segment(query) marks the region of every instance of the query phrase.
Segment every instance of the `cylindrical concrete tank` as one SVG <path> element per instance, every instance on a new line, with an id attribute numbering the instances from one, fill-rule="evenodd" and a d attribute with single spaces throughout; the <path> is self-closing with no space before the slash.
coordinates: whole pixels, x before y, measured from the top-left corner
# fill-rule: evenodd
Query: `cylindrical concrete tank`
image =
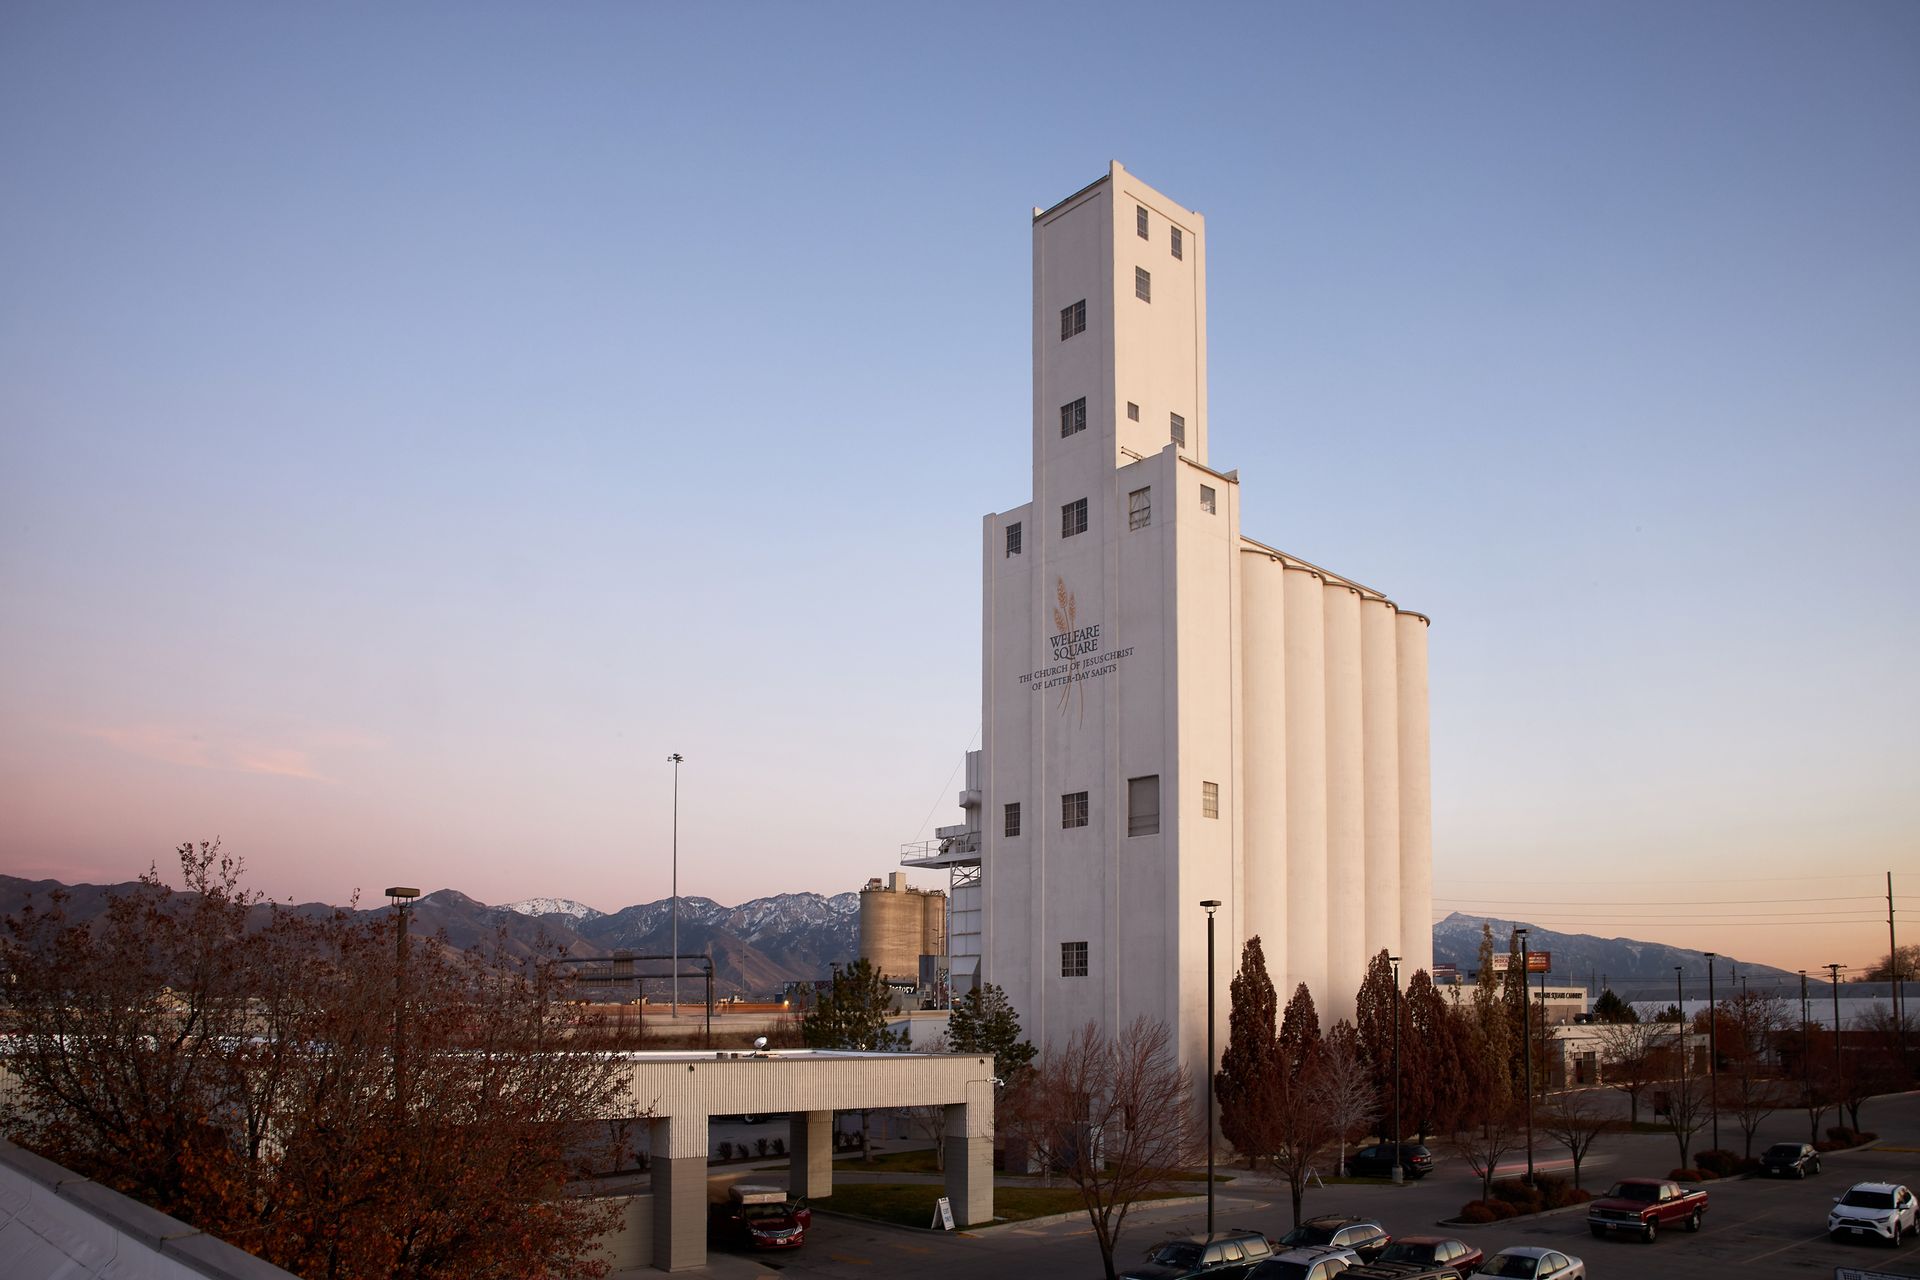
<path id="1" fill-rule="evenodd" d="M 946 955 L 947 909 L 946 894 L 939 892 L 928 892 L 922 895 L 923 905 L 923 927 L 921 953 L 929 955 Z"/>
<path id="2" fill-rule="evenodd" d="M 1283 1005 L 1297 984 L 1305 981 L 1318 1004 L 1327 994 L 1328 917 L 1327 842 L 1326 697 L 1324 661 L 1324 583 L 1321 575 L 1302 566 L 1289 565 L 1285 574 L 1284 640 L 1287 726 L 1287 839 L 1288 927 L 1285 977 L 1274 976 Z"/>
<path id="3" fill-rule="evenodd" d="M 860 928 L 859 955 L 888 978 L 912 981 L 918 978 L 918 962 L 925 931 L 924 895 L 884 886 L 875 879 L 860 894 L 859 924 Z"/>
<path id="4" fill-rule="evenodd" d="M 1370 957 L 1383 949 L 1404 957 L 1400 906 L 1399 737 L 1395 608 L 1387 601 L 1369 598 L 1361 606 L 1366 871 L 1365 954 Z"/>
<path id="5" fill-rule="evenodd" d="M 1365 970 L 1365 872 L 1361 603 L 1359 592 L 1344 583 L 1328 582 L 1324 589 L 1324 659 L 1326 678 L 1328 978 L 1324 996 L 1315 993 L 1322 1018 L 1327 1022 L 1354 1015 L 1355 999 Z"/>
<path id="6" fill-rule="evenodd" d="M 1428 702 L 1427 618 L 1404 610 L 1396 616 L 1399 761 L 1401 900 L 1404 973 L 1432 966 L 1431 876 L 1431 816 Z"/>
<path id="7" fill-rule="evenodd" d="M 1280 982 L 1288 953 L 1287 898 L 1286 678 L 1284 636 L 1285 567 L 1271 554 L 1249 552 L 1241 555 L 1243 602 L 1243 793 L 1240 799 L 1244 836 L 1242 867 L 1243 925 L 1246 937 L 1260 936 L 1271 977 Z"/>

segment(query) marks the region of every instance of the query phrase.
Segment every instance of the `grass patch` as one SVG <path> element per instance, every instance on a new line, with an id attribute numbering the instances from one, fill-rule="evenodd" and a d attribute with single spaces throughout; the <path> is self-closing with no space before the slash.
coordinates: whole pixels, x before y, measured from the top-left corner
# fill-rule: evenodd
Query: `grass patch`
<path id="1" fill-rule="evenodd" d="M 942 1186 L 927 1184 L 840 1183 L 832 1196 L 811 1201 L 821 1209 L 905 1226 L 926 1227 L 933 1221 L 936 1201 L 945 1192 Z M 1070 1188 L 995 1187 L 996 1220 L 1019 1221 L 1081 1211 L 1085 1208 L 1077 1190 Z M 1164 1190 L 1145 1194 L 1140 1200 L 1159 1200 L 1191 1194 L 1180 1190 Z"/>
<path id="2" fill-rule="evenodd" d="M 869 1161 L 863 1161 L 857 1155 L 838 1162 L 836 1166 L 851 1172 L 860 1171 L 931 1174 L 941 1172 L 937 1166 L 935 1152 L 931 1147 L 887 1153 L 877 1154 Z"/>

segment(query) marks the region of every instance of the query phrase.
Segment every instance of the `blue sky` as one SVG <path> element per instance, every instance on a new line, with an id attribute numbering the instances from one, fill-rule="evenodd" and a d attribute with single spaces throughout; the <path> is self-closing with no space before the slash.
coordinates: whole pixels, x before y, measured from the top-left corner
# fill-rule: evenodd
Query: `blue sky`
<path id="1" fill-rule="evenodd" d="M 337 900 L 399 879 L 494 900 L 555 893 L 609 908 L 666 893 L 670 751 L 682 751 L 681 889 L 729 902 L 781 889 L 844 890 L 893 867 L 898 843 L 957 816 L 947 778 L 978 723 L 978 518 L 1028 496 L 1030 211 L 1086 184 L 1113 158 L 1208 218 L 1213 462 L 1241 471 L 1247 533 L 1378 587 L 1432 618 L 1436 905 L 1690 944 L 1795 967 L 1883 953 L 1871 901 L 1883 871 L 1920 875 L 1913 485 L 1920 467 L 1920 8 L 1841 4 L 1093 6 L 8 6 L 0 21 L 0 767 L 0 872 L 117 880 L 187 839 L 221 835 L 273 894 Z"/>

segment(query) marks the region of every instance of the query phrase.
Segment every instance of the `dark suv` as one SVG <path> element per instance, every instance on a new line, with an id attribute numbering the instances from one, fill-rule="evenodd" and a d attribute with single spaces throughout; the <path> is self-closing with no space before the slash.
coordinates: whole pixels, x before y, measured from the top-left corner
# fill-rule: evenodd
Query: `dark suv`
<path id="1" fill-rule="evenodd" d="M 1237 1280 L 1253 1265 L 1272 1255 L 1272 1245 L 1262 1232 L 1247 1230 L 1231 1230 L 1210 1235 L 1197 1235 L 1166 1241 L 1149 1252 L 1147 1263 L 1129 1268 L 1122 1273 L 1123 1280 L 1193 1280 L 1202 1276 L 1209 1280 Z"/>
<path id="2" fill-rule="evenodd" d="M 1392 1243 L 1392 1238 L 1378 1222 L 1368 1219 L 1339 1216 L 1323 1216 L 1306 1220 L 1283 1237 L 1279 1243 L 1282 1247 L 1327 1246 L 1349 1248 L 1355 1251 L 1363 1261 L 1371 1262 Z"/>
<path id="3" fill-rule="evenodd" d="M 1395 1161 L 1395 1143 L 1381 1143 L 1355 1151 L 1348 1163 L 1350 1175 L 1355 1176 L 1391 1177 Z M 1405 1177 L 1415 1179 L 1423 1177 L 1434 1168 L 1435 1160 L 1427 1147 L 1416 1144 L 1399 1144 L 1399 1164 Z"/>

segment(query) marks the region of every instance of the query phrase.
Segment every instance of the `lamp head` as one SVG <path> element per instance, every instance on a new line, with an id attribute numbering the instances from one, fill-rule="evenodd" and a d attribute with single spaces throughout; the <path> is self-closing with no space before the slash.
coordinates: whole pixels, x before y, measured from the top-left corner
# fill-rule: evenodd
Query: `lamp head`
<path id="1" fill-rule="evenodd" d="M 1210 912 L 1219 908 L 1223 903 L 1219 900 L 1210 899 L 1204 900 L 1199 904 Z"/>
<path id="2" fill-rule="evenodd" d="M 759 1036 L 754 1039 L 753 1046 L 756 1051 L 765 1051 L 768 1045 L 768 1039 L 764 1036 Z"/>

